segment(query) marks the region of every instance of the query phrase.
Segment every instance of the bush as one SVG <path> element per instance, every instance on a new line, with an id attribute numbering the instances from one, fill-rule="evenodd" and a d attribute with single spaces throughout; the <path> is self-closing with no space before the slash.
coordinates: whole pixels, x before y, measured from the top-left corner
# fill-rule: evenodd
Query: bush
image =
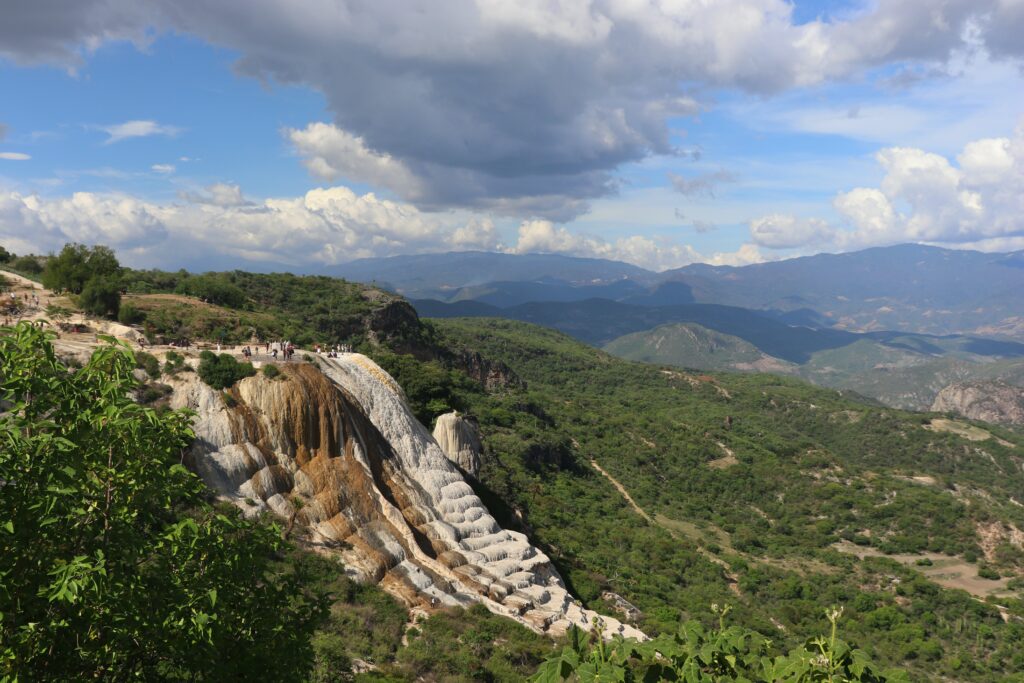
<path id="1" fill-rule="evenodd" d="M 121 324 L 128 325 L 141 324 L 145 319 L 145 312 L 139 309 L 133 303 L 125 303 L 120 307 L 117 318 Z"/>
<path id="2" fill-rule="evenodd" d="M 191 276 L 182 280 L 175 289 L 176 293 L 196 297 L 211 303 L 232 308 L 243 308 L 247 300 L 245 293 L 241 288 L 226 280 L 224 274 L 209 273 L 202 275 Z"/>
<path id="3" fill-rule="evenodd" d="M 172 375 L 180 371 L 187 368 L 184 356 L 174 351 L 168 351 L 165 355 L 164 373 Z"/>
<path id="4" fill-rule="evenodd" d="M 147 405 L 155 402 L 167 396 L 173 392 L 173 388 L 165 384 L 153 382 L 145 385 L 141 390 L 139 394 L 139 402 Z"/>
<path id="5" fill-rule="evenodd" d="M 269 379 L 274 379 L 281 375 L 281 371 L 276 366 L 271 364 L 266 364 L 262 369 L 264 376 Z"/>
<path id="6" fill-rule="evenodd" d="M 11 269 L 22 273 L 33 275 L 37 275 L 43 271 L 43 267 L 40 263 L 38 257 L 27 255 L 15 259 L 10 262 Z"/>
<path id="7" fill-rule="evenodd" d="M 231 386 L 241 379 L 254 375 L 255 370 L 251 363 L 240 363 L 230 354 L 217 355 L 209 351 L 203 351 L 200 355 L 200 362 L 198 370 L 201 379 L 212 388 L 220 390 Z"/>
<path id="8" fill-rule="evenodd" d="M 978 568 L 977 576 L 981 578 L 993 580 L 997 580 L 1001 578 L 999 572 L 990 566 L 986 565 L 983 565 Z"/>
<path id="9" fill-rule="evenodd" d="M 154 356 L 144 351 L 139 351 L 135 353 L 136 363 L 136 367 L 146 370 L 147 375 L 152 379 L 157 379 L 160 375 L 160 367 L 158 359 Z"/>
<path id="10" fill-rule="evenodd" d="M 86 282 L 78 298 L 78 303 L 85 312 L 93 315 L 113 318 L 117 318 L 119 313 L 121 296 L 118 284 L 111 279 L 103 277 L 93 277 Z"/>

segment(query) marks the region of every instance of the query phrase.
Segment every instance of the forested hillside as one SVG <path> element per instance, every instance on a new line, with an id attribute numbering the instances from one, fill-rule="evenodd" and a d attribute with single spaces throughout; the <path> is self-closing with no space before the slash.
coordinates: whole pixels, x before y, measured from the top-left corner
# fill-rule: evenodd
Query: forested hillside
<path id="1" fill-rule="evenodd" d="M 808 635 L 829 633 L 828 610 L 842 605 L 841 635 L 882 666 L 905 668 L 915 679 L 1019 680 L 1024 661 L 1017 645 L 1024 636 L 1023 579 L 1024 480 L 1021 438 L 1012 432 L 936 416 L 892 410 L 790 379 L 767 375 L 701 374 L 620 360 L 549 329 L 512 321 L 485 319 L 419 320 L 401 299 L 363 287 L 319 278 L 233 274 L 182 275 L 162 284 L 154 273 L 125 272 L 131 290 L 159 290 L 124 298 L 144 305 L 140 328 L 157 337 L 173 303 L 233 325 L 211 339 L 245 339 L 254 332 L 247 316 L 259 316 L 267 326 L 256 330 L 329 344 L 353 341 L 400 382 L 417 416 L 428 425 L 440 413 L 455 407 L 478 422 L 484 443 L 481 475 L 470 483 L 503 527 L 521 531 L 551 557 L 570 590 L 590 608 L 633 622 L 651 636 L 671 637 L 687 619 L 712 627 L 719 620 L 710 606 L 731 606 L 727 625 L 756 631 L 773 642 L 765 653 L 797 652 Z M 298 653 L 312 680 L 329 680 L 356 665 L 365 680 L 517 680 L 535 671 L 552 650 L 552 642 L 482 611 L 436 613 L 409 631 L 402 606 L 376 588 L 355 586 L 328 563 L 286 544 L 260 555 L 267 577 L 298 577 L 308 598 L 331 609 L 303 626 L 312 646 Z M 763 648 L 742 634 L 744 658 Z M 209 333 L 193 319 L 181 319 L 197 336 Z M 339 300 L 338 316 L 315 304 Z M 240 526 L 235 539 L 259 531 Z M 605 656 L 573 649 L 582 658 Z"/>
<path id="2" fill-rule="evenodd" d="M 847 605 L 846 634 L 885 663 L 906 665 L 924 679 L 944 675 L 973 680 L 1005 680 L 1024 666 L 1015 642 L 1023 636 L 1020 579 L 964 584 L 978 594 L 944 589 L 924 575 L 930 565 L 957 557 L 982 576 L 1021 576 L 1024 557 L 1014 531 L 1024 528 L 1024 512 L 1013 500 L 1024 500 L 1020 437 L 988 428 L 985 441 L 968 441 L 927 416 L 867 405 L 798 381 L 763 375 L 699 375 L 618 360 L 552 331 L 508 320 L 446 320 L 433 322 L 451 345 L 467 345 L 504 362 L 527 382 L 528 391 L 469 397 L 488 446 L 480 486 L 552 554 L 574 589 L 588 604 L 599 605 L 610 590 L 640 607 L 642 627 L 653 633 L 673 626 L 679 615 L 701 616 L 710 602 L 736 604 L 735 620 L 782 640 L 825 629 L 824 608 L 836 603 Z M 904 553 L 903 563 L 883 557 L 883 553 Z"/>

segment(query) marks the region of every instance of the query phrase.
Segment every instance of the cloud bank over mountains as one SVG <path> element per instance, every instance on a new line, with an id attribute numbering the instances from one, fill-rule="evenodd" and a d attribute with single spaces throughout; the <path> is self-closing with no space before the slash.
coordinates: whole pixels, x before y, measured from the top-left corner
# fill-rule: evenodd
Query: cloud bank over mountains
<path id="1" fill-rule="evenodd" d="M 548 252 L 581 255 L 626 261 L 659 271 L 697 261 L 735 265 L 763 260 L 761 253 L 747 248 L 733 254 L 699 254 L 690 247 L 662 244 L 641 235 L 609 242 L 598 237 L 577 235 L 546 220 L 522 221 L 515 244 L 503 244 L 492 221 L 467 212 L 425 213 L 411 205 L 380 199 L 372 193 L 360 195 L 342 186 L 314 189 L 299 197 L 248 201 L 236 185 L 215 184 L 197 193 L 183 193 L 178 203 L 158 204 L 124 196 L 79 192 L 66 198 L 52 199 L 12 192 L 0 195 L 0 223 L 5 245 L 20 253 L 44 253 L 58 250 L 66 242 L 104 243 L 115 248 L 135 265 L 161 264 L 170 250 L 178 263 L 216 255 L 270 264 L 304 267 L 328 266 L 359 258 L 415 252 L 486 250 L 514 253 Z"/>
<path id="2" fill-rule="evenodd" d="M 911 240 L 990 245 L 1022 235 L 1021 136 L 976 141 L 954 161 L 919 149 L 891 147 L 876 155 L 886 177 L 878 188 L 856 187 L 837 196 L 832 205 L 841 220 L 773 213 L 750 222 L 751 241 L 734 254 L 700 254 L 688 246 L 638 235 L 608 240 L 571 231 L 560 225 L 586 214 L 593 201 L 619 191 L 621 167 L 655 156 L 687 158 L 689 153 L 675 147 L 673 127 L 712 106 L 712 92 L 724 88 L 764 96 L 841 79 L 857 79 L 877 68 L 935 68 L 963 51 L 984 50 L 993 60 L 1024 58 L 1024 3 L 1014 0 L 881 0 L 822 19 L 798 22 L 786 0 L 578 0 L 223 0 L 213 3 L 196 0 L 35 0 L 6 7 L 0 27 L 0 56 L 19 64 L 55 64 L 74 70 L 106 43 L 127 40 L 143 47 L 162 31 L 183 32 L 237 52 L 236 73 L 266 82 L 306 85 L 322 93 L 333 119 L 281 131 L 314 179 L 332 185 L 297 197 L 245 200 L 239 187 L 225 184 L 163 204 L 112 194 L 80 193 L 57 199 L 16 192 L 0 195 L 4 232 L 39 251 L 66 239 L 103 241 L 142 254 L 168 239 L 247 259 L 326 264 L 368 255 L 465 248 L 554 251 L 617 258 L 660 270 L 698 260 L 739 263 L 764 258 L 775 249 L 844 248 Z M 736 176 L 724 171 L 668 176 L 668 183 L 684 197 L 708 197 Z M 151 135 L 174 135 L 179 130 L 149 119 L 106 127 L 108 144 Z M 502 245 L 493 221 L 504 219 L 520 224 L 516 244 Z M 394 198 L 353 191 L 351 187 L 370 187 Z M 174 166 L 161 164 L 153 172 L 170 175 Z"/>
<path id="3" fill-rule="evenodd" d="M 834 226 L 819 218 L 801 218 L 789 215 L 771 215 L 754 220 L 749 227 L 755 244 L 774 249 L 814 246 L 849 249 L 906 242 L 925 242 L 1001 250 L 1024 248 L 1024 122 L 1023 118 L 1012 137 L 982 139 L 968 143 L 954 160 L 921 149 L 896 147 L 882 149 L 874 157 L 885 173 L 879 187 L 859 187 L 838 194 L 832 203 L 843 222 Z"/>

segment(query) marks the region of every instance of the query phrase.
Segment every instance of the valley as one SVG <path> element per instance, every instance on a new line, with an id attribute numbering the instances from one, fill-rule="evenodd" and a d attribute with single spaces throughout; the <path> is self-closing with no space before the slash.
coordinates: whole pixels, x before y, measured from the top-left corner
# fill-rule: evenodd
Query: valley
<path id="1" fill-rule="evenodd" d="M 803 365 L 768 355 L 746 340 L 693 323 L 670 323 L 656 340 L 636 332 L 611 344 L 617 354 L 641 348 L 651 362 L 626 361 L 550 328 L 501 318 L 420 318 L 402 298 L 370 287 L 321 278 L 239 273 L 167 278 L 159 272 L 127 271 L 130 326 L 82 318 L 90 332 L 63 334 L 57 349 L 84 364 L 102 328 L 133 341 L 146 336 L 157 365 L 141 392 L 166 407 L 189 407 L 200 415 L 189 466 L 248 517 L 277 516 L 287 522 L 298 548 L 287 562 L 319 576 L 311 586 L 347 586 L 316 636 L 370 676 L 385 672 L 403 679 L 413 665 L 438 673 L 454 663 L 422 649 L 432 635 L 452 634 L 454 610 L 471 616 L 459 628 L 495 633 L 492 618 L 517 620 L 525 633 L 496 648 L 481 672 L 507 671 L 518 651 L 535 667 L 545 655 L 544 640 L 601 613 L 607 629 L 655 638 L 674 632 L 681 620 L 708 620 L 710 604 L 730 604 L 731 620 L 777 641 L 782 650 L 799 645 L 803 633 L 826 630 L 829 606 L 845 605 L 844 634 L 883 666 L 900 667 L 916 677 L 944 676 L 997 681 L 1017 666 L 1014 643 L 1023 626 L 1024 544 L 1024 439 L 1011 429 L 933 413 L 905 412 L 850 393 L 811 386 L 797 376 L 808 367 L 835 367 L 840 348 L 808 351 L 852 333 L 826 331 L 794 349 L 811 359 Z M 203 357 L 169 342 L 222 346 L 244 365 L 239 349 L 254 337 L 290 336 L 304 350 L 272 380 L 260 373 L 276 363 L 257 354 L 255 375 L 212 390 L 196 374 Z M 921 335 L 853 335 L 889 360 L 928 349 Z M 486 519 L 509 538 L 454 551 L 446 524 L 473 539 Z M 447 464 L 428 432 L 437 421 L 443 443 L 478 444 L 458 457 L 466 471 Z M 658 353 L 694 349 L 711 369 L 672 370 Z M 382 620 L 371 641 L 330 641 L 332 629 L 359 630 L 358 619 Z M 973 340 L 953 336 L 926 342 L 954 355 L 978 349 Z M 343 360 L 318 357 L 310 347 L 338 342 L 354 348 Z M 762 318 L 781 344 L 802 332 Z M 455 436 L 454 409 L 477 436 Z M 347 454 L 366 460 L 370 478 L 346 462 Z M 734 327 L 755 319 L 742 311 L 725 316 Z M 420 615 L 414 627 L 396 616 L 410 607 Z M 169 371 L 175 353 L 186 360 Z M 185 292 L 203 286 L 203 299 Z"/>

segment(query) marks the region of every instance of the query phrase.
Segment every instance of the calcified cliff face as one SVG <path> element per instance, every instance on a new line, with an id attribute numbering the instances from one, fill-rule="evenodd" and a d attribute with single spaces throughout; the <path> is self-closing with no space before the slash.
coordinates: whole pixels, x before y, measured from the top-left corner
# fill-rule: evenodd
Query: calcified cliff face
<path id="1" fill-rule="evenodd" d="M 481 451 L 481 443 L 479 433 L 475 424 L 461 416 L 456 411 L 438 416 L 433 433 L 433 437 L 447 457 L 464 471 L 475 477 L 479 475 Z"/>
<path id="2" fill-rule="evenodd" d="M 973 419 L 995 423 L 1014 424 L 1024 424 L 1024 389 L 1001 382 L 969 382 L 949 385 L 940 391 L 930 409 L 937 412 L 951 412 Z"/>
<path id="3" fill-rule="evenodd" d="M 212 488 L 252 512 L 268 509 L 295 522 L 314 543 L 341 556 L 347 571 L 361 579 L 377 582 L 411 605 L 466 605 L 477 601 L 536 630 L 558 634 L 574 623 L 586 629 L 595 614 L 578 606 L 546 556 L 530 544 L 524 535 L 501 529 L 426 429 L 414 419 L 396 382 L 367 357 L 352 353 L 340 359 L 321 359 L 322 371 L 304 362 L 283 367 L 283 376 L 271 381 L 261 374 L 239 382 L 231 391 L 231 406 L 190 372 L 175 378 L 172 405 L 196 410 L 196 440 L 190 454 L 190 464 Z M 605 616 L 606 632 L 643 638 L 640 632 Z"/>

